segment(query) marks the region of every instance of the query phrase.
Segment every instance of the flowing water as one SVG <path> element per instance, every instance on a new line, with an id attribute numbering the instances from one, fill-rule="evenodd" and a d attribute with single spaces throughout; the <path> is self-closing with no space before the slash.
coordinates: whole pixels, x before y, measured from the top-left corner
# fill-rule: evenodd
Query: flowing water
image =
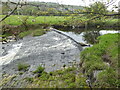
<path id="1" fill-rule="evenodd" d="M 115 33 L 119 33 L 119 31 L 117 30 L 111 30 L 106 28 L 105 30 L 93 28 L 91 29 L 87 29 L 87 30 L 83 28 L 84 29 L 64 29 L 64 30 L 60 28 L 58 29 L 61 30 L 62 30 L 64 34 L 65 34 L 71 37 L 78 42 L 86 44 L 95 44 L 97 40 L 97 36 L 98 37 L 102 35 L 112 33 L 110 34 Z"/>

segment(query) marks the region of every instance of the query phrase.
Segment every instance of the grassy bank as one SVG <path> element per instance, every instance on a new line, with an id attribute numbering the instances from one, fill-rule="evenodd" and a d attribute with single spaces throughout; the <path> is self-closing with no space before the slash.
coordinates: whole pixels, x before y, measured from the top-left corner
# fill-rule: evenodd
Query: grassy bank
<path id="1" fill-rule="evenodd" d="M 42 16 L 36 17 L 32 16 L 16 15 L 11 15 L 11 16 L 6 19 L 6 20 L 2 22 L 2 31 L 3 35 L 0 36 L 4 38 L 0 40 L 0 41 L 4 40 L 2 41 L 6 41 L 9 36 L 14 36 L 18 38 L 23 38 L 25 36 L 30 35 L 35 36 L 39 36 L 45 34 L 46 30 L 45 28 L 47 27 L 56 24 L 54 25 L 59 25 L 59 24 L 64 22 L 67 18 L 71 18 L 70 17 L 64 16 Z M 4 17 L 4 15 L 0 15 L 0 18 Z"/>
<path id="2" fill-rule="evenodd" d="M 5 76 L 5 78 L 2 79 L 2 83 L 0 85 L 1 86 L 5 87 L 3 88 L 10 87 L 16 87 L 18 83 L 21 83 L 21 86 L 19 87 L 30 88 L 89 88 L 86 82 L 86 76 L 85 78 L 83 74 L 78 71 L 76 67 L 71 67 L 65 68 L 61 70 L 59 70 L 52 72 L 48 72 L 50 73 L 45 72 L 43 67 L 39 66 L 38 67 L 34 72 L 33 70 L 33 75 L 34 73 L 35 77 L 29 77 L 21 78 L 20 80 L 12 81 L 15 77 L 16 78 L 20 75 L 21 76 L 25 74 L 23 73 L 25 73 L 27 69 L 25 68 L 29 65 L 22 64 L 24 65 L 20 64 L 18 70 L 19 68 L 19 75 L 10 76 L 8 75 L 7 77 L 7 75 L 3 75 L 3 77 Z M 10 86 L 7 86 L 7 82 L 8 84 Z M 8 83 L 11 82 L 10 84 Z"/>
<path id="3" fill-rule="evenodd" d="M 33 87 L 42 88 L 89 88 L 86 83 L 85 80 L 86 82 L 86 78 L 85 76 L 84 78 L 82 73 L 76 74 L 76 70 L 78 70 L 74 67 L 69 67 L 69 68 L 61 70 L 58 70 L 53 72 L 47 73 L 43 71 L 42 73 L 41 71 L 41 75 L 40 73 L 37 74 L 40 74 L 40 76 L 35 78 L 32 78 L 32 83 L 29 84 L 25 87 L 30 88 L 35 88 Z M 39 72 L 40 70 L 41 69 L 37 70 Z M 30 81 L 28 80 L 27 80 L 28 82 Z"/>
<path id="4" fill-rule="evenodd" d="M 120 34 L 109 34 L 101 36 L 98 39 L 98 44 L 97 44 L 90 48 L 86 48 L 83 52 L 82 50 L 81 57 L 81 65 L 80 63 L 82 71 L 87 75 L 89 75 L 92 81 L 93 86 L 96 87 L 116 87 L 120 86 L 120 84 L 118 80 L 118 51 L 120 51 L 120 48 L 118 46 L 118 39 L 119 41 L 118 36 Z M 98 74 L 94 77 L 95 72 L 98 72 Z"/>
<path id="5" fill-rule="evenodd" d="M 35 36 L 40 36 L 44 34 L 49 30 L 47 29 L 42 28 L 42 26 L 38 25 L 36 26 L 35 26 L 31 27 L 33 26 L 29 27 L 27 25 L 27 30 L 24 26 L 16 27 L 18 28 L 11 27 L 7 27 L 4 29 L 3 28 L 3 33 L 4 34 L 0 35 L 0 37 L 2 37 L 0 41 L 10 42 L 8 41 L 11 37 L 11 39 L 19 40 L 17 39 L 22 39 L 24 37 L 29 35 L 34 37 Z M 8 28 L 9 29 L 5 29 L 7 28 Z"/>

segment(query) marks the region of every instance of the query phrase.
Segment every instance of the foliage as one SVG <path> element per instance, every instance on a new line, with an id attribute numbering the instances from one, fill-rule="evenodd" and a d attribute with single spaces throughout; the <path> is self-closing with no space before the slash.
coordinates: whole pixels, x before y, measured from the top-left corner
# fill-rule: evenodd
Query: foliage
<path id="1" fill-rule="evenodd" d="M 91 7 L 86 7 L 85 10 L 87 12 L 92 12 L 89 14 L 85 14 L 89 17 L 99 16 L 103 14 L 103 15 L 107 13 L 108 11 L 107 12 L 107 7 L 105 6 L 106 5 L 101 2 L 96 2 L 93 4 L 89 6 Z M 97 13 L 96 15 L 94 14 Z M 100 18 L 102 18 L 101 16 Z"/>
<path id="2" fill-rule="evenodd" d="M 79 6 L 67 5 L 62 5 L 62 6 L 57 3 L 45 2 L 29 2 L 30 5 L 23 5 L 20 9 L 20 7 L 12 14 L 19 15 L 29 15 L 33 16 L 31 15 L 38 16 L 42 15 L 40 16 L 45 15 L 47 16 L 52 15 L 67 15 L 64 13 L 69 12 L 70 14 L 71 8 L 73 11 L 77 10 L 81 9 L 79 10 L 83 9 L 83 6 Z M 12 9 L 16 6 L 14 4 L 10 3 L 4 3 L 6 2 L 2 3 L 3 5 L 2 4 L 3 14 L 4 14 L 8 13 L 11 9 L 12 7 Z M 36 7 L 31 5 L 38 5 L 41 7 Z"/>

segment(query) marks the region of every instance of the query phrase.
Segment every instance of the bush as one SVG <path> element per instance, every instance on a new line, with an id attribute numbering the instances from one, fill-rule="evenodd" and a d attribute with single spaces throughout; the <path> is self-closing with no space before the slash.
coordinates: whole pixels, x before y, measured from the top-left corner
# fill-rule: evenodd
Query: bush
<path id="1" fill-rule="evenodd" d="M 25 70 L 23 71 L 27 71 L 29 66 L 31 65 L 19 63 L 18 66 L 18 71 Z"/>

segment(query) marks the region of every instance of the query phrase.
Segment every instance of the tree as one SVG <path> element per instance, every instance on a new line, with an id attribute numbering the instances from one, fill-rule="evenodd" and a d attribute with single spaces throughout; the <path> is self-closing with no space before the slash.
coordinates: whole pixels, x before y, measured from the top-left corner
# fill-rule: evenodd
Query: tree
<path id="1" fill-rule="evenodd" d="M 91 7 L 85 7 L 85 12 L 92 12 L 90 14 L 86 14 L 87 17 L 102 16 L 108 13 L 107 6 L 105 6 L 105 4 L 101 2 L 96 2 L 93 4 L 89 6 Z M 100 13 L 98 14 L 94 15 L 96 14 L 94 13 Z M 99 17 L 99 19 L 101 18 L 103 17 Z"/>
<path id="2" fill-rule="evenodd" d="M 101 2 L 94 4 L 96 5 L 91 6 L 91 10 L 90 8 L 86 8 L 86 11 L 84 12 L 80 12 L 76 13 L 71 11 L 72 10 L 67 10 L 70 12 L 72 13 L 70 14 L 75 14 L 73 13 L 78 14 L 85 14 L 98 15 L 111 16 L 113 16 L 120 15 L 120 13 L 108 14 L 106 14 L 106 9 L 105 5 L 107 6 L 108 6 L 114 3 L 114 0 L 107 0 L 108 2 L 104 5 L 105 4 L 99 3 Z M 11 3 L 16 5 L 15 8 L 9 11 L 8 12 L 5 17 L 3 17 L 0 21 L 0 22 L 4 21 L 4 20 L 15 12 L 18 8 L 18 7 L 22 7 L 28 5 L 36 7 L 39 9 L 40 6 L 41 8 L 41 5 L 39 5 L 32 3 L 26 1 L 28 0 L 18 0 L 18 2 L 14 2 L 13 0 L 8 0 L 7 2 Z M 100 11 L 96 10 L 95 7 L 98 7 Z M 58 4 L 63 7 L 65 6 L 63 5 L 62 5 Z M 83 0 L 81 1 L 85 1 L 87 0 Z M 101 7 L 102 9 L 103 10 L 100 9 Z"/>

